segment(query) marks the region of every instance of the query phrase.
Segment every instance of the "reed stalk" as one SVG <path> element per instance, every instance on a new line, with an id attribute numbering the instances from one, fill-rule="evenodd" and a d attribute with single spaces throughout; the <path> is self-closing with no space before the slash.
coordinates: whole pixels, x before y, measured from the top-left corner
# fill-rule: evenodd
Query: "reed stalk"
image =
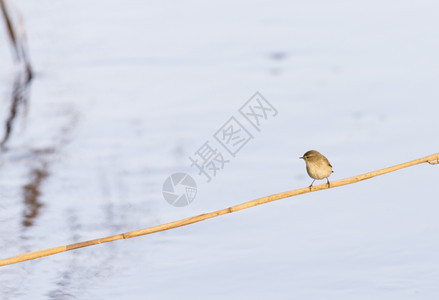
<path id="1" fill-rule="evenodd" d="M 6 27 L 14 53 L 14 57 L 17 62 L 23 62 L 28 82 L 33 78 L 33 73 L 28 49 L 26 36 L 24 28 L 24 23 L 20 13 L 17 9 L 14 10 L 17 21 L 15 23 L 11 16 L 10 11 L 10 7 L 5 0 L 0 0 L 0 10 L 2 13 L 4 21 L 5 21 Z"/>
<path id="2" fill-rule="evenodd" d="M 439 163 L 439 153 L 428 156 L 407 162 L 379 170 L 331 182 L 330 187 L 325 183 L 311 188 L 307 187 L 279 193 L 264 197 L 223 209 L 208 213 L 198 215 L 164 224 L 138 230 L 92 240 L 76 243 L 48 249 L 31 252 L 0 260 L 0 266 L 4 266 L 55 254 L 75 249 L 109 242 L 141 236 L 184 226 L 212 218 L 242 210 L 266 203 L 298 195 L 346 185 L 354 183 L 405 168 L 427 162 L 430 164 L 435 165 Z"/>

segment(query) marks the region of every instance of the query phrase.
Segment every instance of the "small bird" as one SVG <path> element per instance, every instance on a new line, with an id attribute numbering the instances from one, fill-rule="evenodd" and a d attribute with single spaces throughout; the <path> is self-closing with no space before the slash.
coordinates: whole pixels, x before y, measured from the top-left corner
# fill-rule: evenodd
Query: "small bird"
<path id="1" fill-rule="evenodd" d="M 302 159 L 306 162 L 306 166 L 307 172 L 310 177 L 314 179 L 309 188 L 311 188 L 315 180 L 320 180 L 326 178 L 328 186 L 330 188 L 330 183 L 328 177 L 333 173 L 332 166 L 326 157 L 317 151 L 313 150 L 310 150 L 303 155 L 300 159 Z"/>

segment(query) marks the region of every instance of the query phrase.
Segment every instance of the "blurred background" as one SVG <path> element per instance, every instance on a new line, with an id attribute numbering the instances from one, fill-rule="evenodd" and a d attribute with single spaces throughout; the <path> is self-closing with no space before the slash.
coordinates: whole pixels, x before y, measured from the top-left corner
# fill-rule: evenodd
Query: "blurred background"
<path id="1" fill-rule="evenodd" d="M 0 258 L 135 230 L 223 208 L 271 194 L 308 186 L 311 182 L 299 157 L 312 148 L 326 155 L 335 169 L 331 181 L 397 164 L 438 152 L 439 70 L 439 4 L 435 1 L 285 1 L 128 1 L 9 0 L 8 7 L 12 18 L 25 30 L 33 77 L 29 82 L 22 62 L 16 62 L 4 19 L 0 18 Z M 166 232 L 76 250 L 0 268 L 0 299 L 78 299 L 174 299 L 178 298 L 213 299 L 429 299 L 439 296 L 438 190 L 438 167 L 424 164 L 355 184 L 279 201 Z M 213 135 L 258 91 L 279 113 L 265 121 L 258 132 L 242 119 L 252 135 L 252 139 L 208 182 L 189 161 L 206 141 L 221 151 Z M 190 173 L 199 187 L 194 202 L 182 208 L 166 203 L 161 192 L 166 177 L 177 172 Z"/>

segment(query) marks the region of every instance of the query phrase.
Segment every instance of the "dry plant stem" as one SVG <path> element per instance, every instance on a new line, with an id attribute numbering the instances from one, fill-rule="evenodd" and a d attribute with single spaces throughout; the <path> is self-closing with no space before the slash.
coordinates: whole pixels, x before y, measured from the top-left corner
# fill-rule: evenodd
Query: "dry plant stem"
<path id="1" fill-rule="evenodd" d="M 0 8 L 2 12 L 6 25 L 7 29 L 11 42 L 12 45 L 14 49 L 15 58 L 19 61 L 19 56 L 18 45 L 16 35 L 13 24 L 10 17 L 5 3 L 4 0 L 0 0 Z"/>
<path id="2" fill-rule="evenodd" d="M 224 209 L 208 213 L 195 216 L 180 220 L 160 225 L 116 235 L 88 241 L 37 251 L 19 255 L 6 259 L 0 260 L 0 266 L 12 264 L 24 261 L 51 255 L 75 249 L 122 239 L 126 239 L 149 234 L 183 226 L 202 221 L 211 218 L 245 209 L 269 202 L 302 194 L 322 190 L 330 187 L 325 183 L 320 185 L 314 186 L 310 189 L 309 187 L 284 192 L 261 198 Z M 341 186 L 357 182 L 398 170 L 404 168 L 427 162 L 430 164 L 438 164 L 439 160 L 439 153 L 383 169 L 331 182 L 330 188 Z"/>
<path id="3" fill-rule="evenodd" d="M 23 61 L 27 77 L 27 81 L 31 80 L 33 76 L 33 73 L 28 52 L 25 33 L 23 22 L 21 18 L 21 14 L 17 11 L 16 12 L 18 15 L 18 26 L 17 22 L 13 22 L 8 11 L 8 8 L 4 0 L 0 0 L 0 9 L 6 24 L 7 31 L 11 41 L 12 46 L 14 50 L 14 57 L 17 62 Z"/>

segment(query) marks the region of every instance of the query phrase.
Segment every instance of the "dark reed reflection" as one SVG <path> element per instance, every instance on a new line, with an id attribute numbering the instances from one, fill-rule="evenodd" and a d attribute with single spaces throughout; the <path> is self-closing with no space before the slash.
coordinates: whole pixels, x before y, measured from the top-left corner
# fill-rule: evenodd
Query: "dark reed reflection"
<path id="1" fill-rule="evenodd" d="M 41 194 L 41 186 L 44 180 L 48 177 L 49 173 L 47 169 L 47 163 L 44 163 L 39 167 L 31 170 L 30 178 L 30 182 L 23 186 L 23 194 L 24 208 L 22 224 L 25 227 L 29 227 L 33 225 L 36 218 L 38 217 L 40 209 L 44 204 L 38 200 Z"/>
<path id="2" fill-rule="evenodd" d="M 27 159 L 34 163 L 30 163 L 29 176 L 27 183 L 22 186 L 23 204 L 24 203 L 21 223 L 24 228 L 32 226 L 39 214 L 40 209 L 44 204 L 40 201 L 41 191 L 41 186 L 45 179 L 49 176 L 48 167 L 48 155 L 52 154 L 54 150 L 34 150 L 29 153 Z M 9 101 L 10 105 L 6 119 L 4 120 L 3 135 L 0 144 L 0 150 L 3 152 L 8 151 L 7 143 L 11 138 L 14 131 L 14 126 L 20 118 L 26 118 L 26 113 L 30 95 L 30 88 L 31 80 L 26 72 L 21 72 L 16 75 L 13 83 L 11 96 Z"/>
<path id="3" fill-rule="evenodd" d="M 9 37 L 12 48 L 13 48 L 14 58 L 17 62 L 24 64 L 24 72 L 26 76 L 26 80 L 30 81 L 33 75 L 33 73 L 30 61 L 26 35 L 25 31 L 23 21 L 18 10 L 16 9 L 11 9 L 10 5 L 4 0 L 0 0 L 0 10 L 2 14 L 6 27 L 7 33 Z M 16 12 L 15 13 L 11 15 L 12 12 Z M 15 15 L 15 18 L 12 16 Z"/>
<path id="4" fill-rule="evenodd" d="M 3 151 L 7 142 L 10 138 L 16 118 L 21 107 L 24 109 L 24 112 L 29 99 L 30 89 L 30 85 L 31 79 L 26 75 L 28 74 L 19 73 L 15 78 L 12 91 L 10 108 L 9 111 L 9 115 L 5 122 L 4 132 L 3 137 L 0 143 L 0 147 Z"/>

